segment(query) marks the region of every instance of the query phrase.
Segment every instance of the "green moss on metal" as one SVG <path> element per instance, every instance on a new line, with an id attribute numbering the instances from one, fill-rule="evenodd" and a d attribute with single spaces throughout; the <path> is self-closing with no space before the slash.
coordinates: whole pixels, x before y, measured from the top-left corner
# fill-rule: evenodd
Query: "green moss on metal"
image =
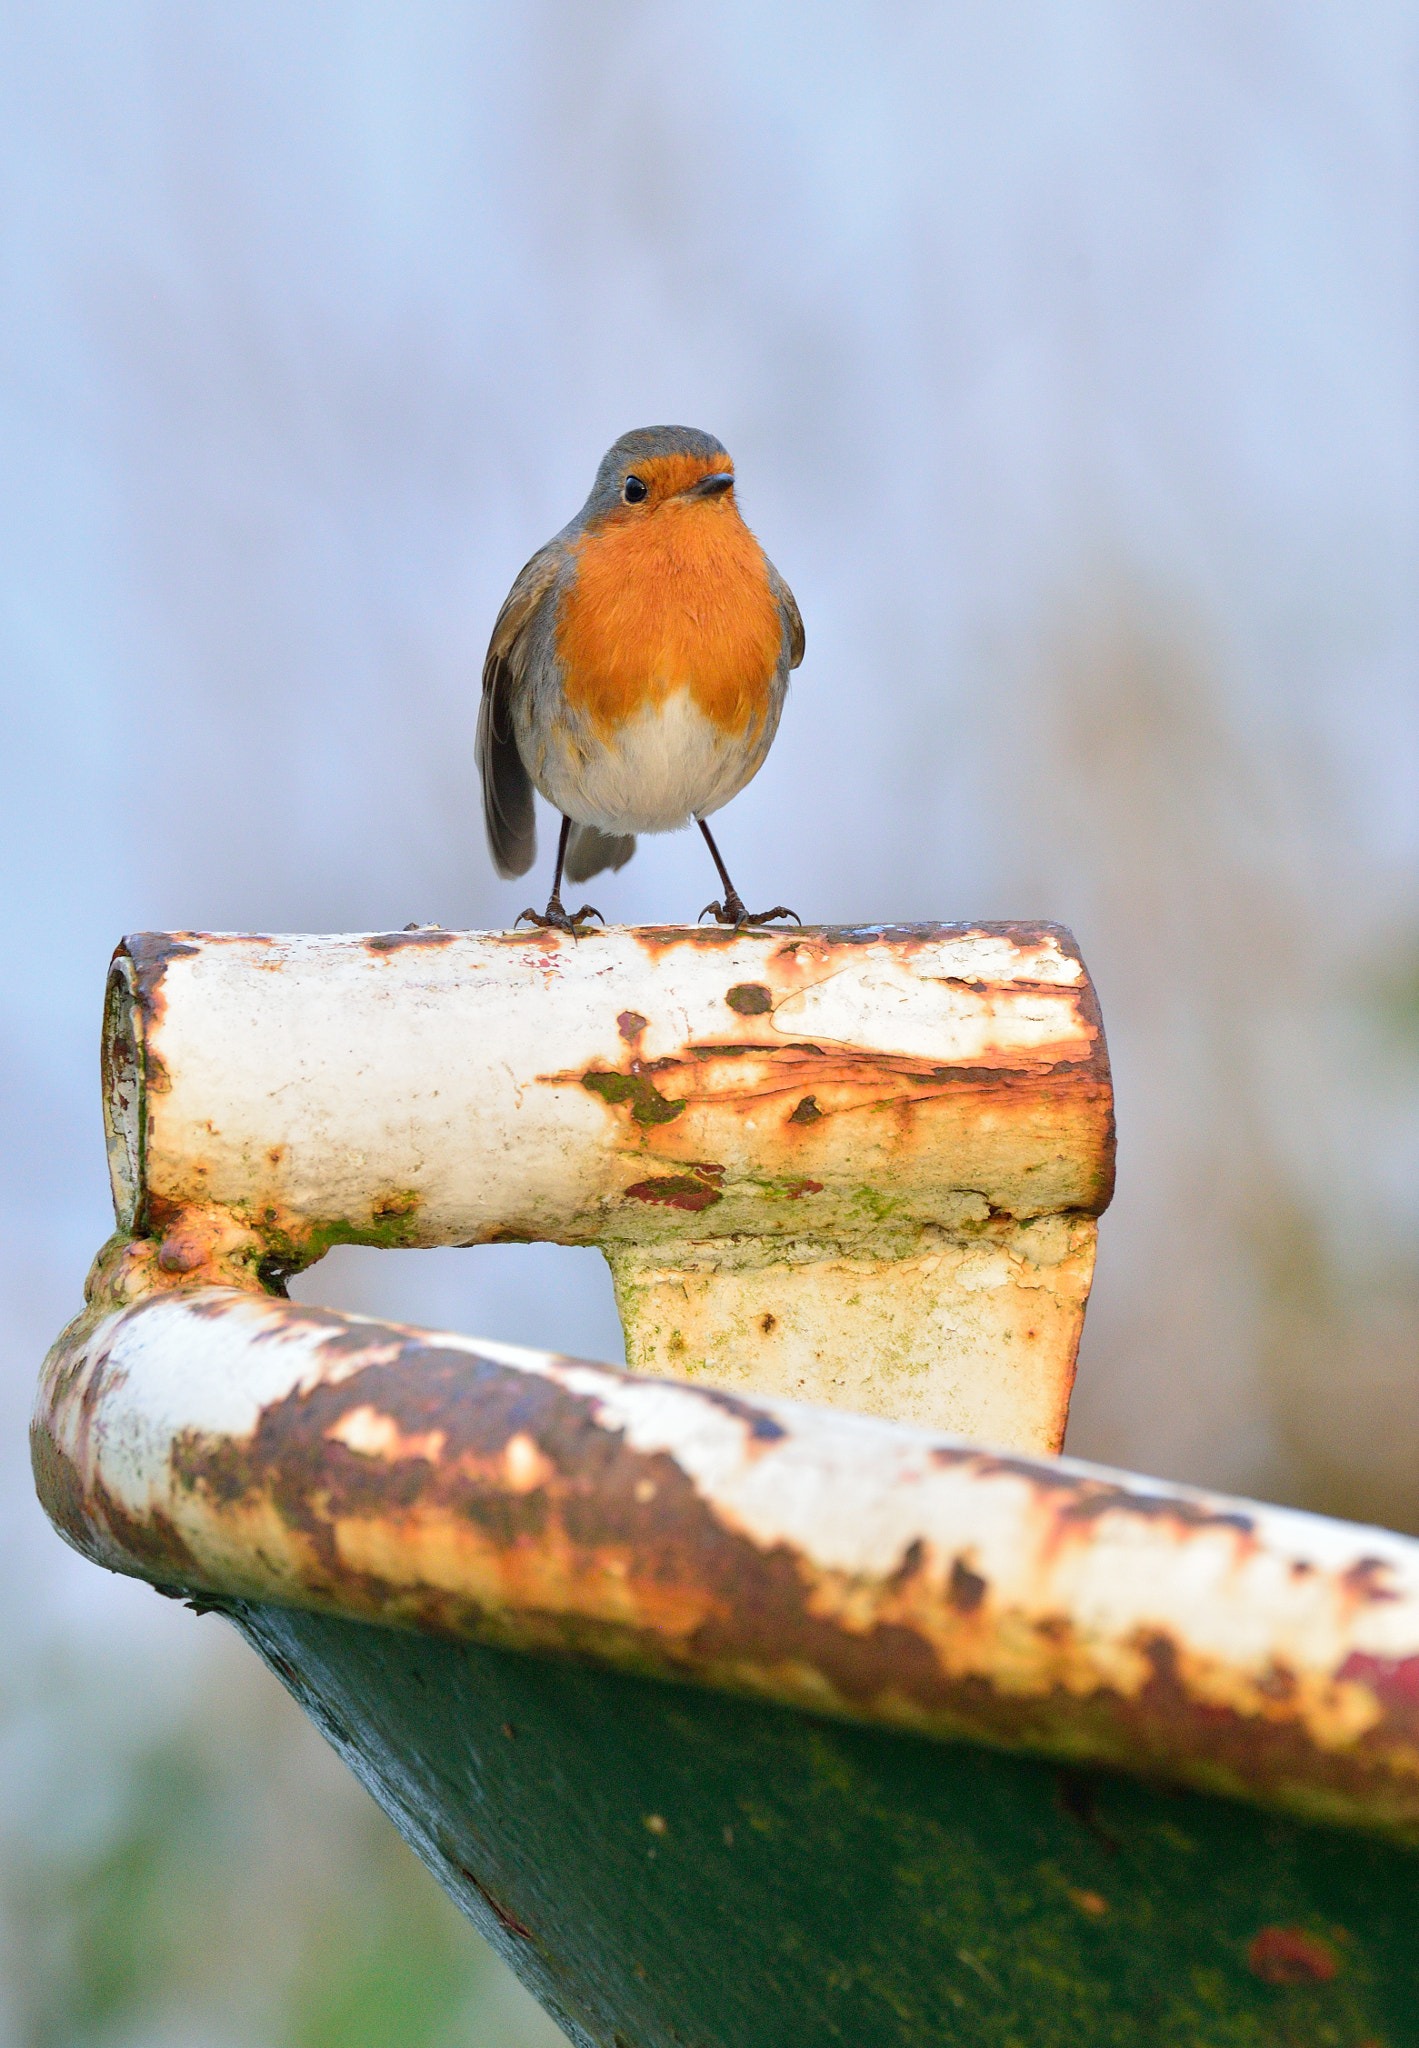
<path id="1" fill-rule="evenodd" d="M 899 1215 L 904 1206 L 905 1197 L 888 1195 L 876 1187 L 865 1184 L 855 1189 L 849 1199 L 854 1210 L 870 1216 L 877 1222 L 885 1222 Z"/>
<path id="2" fill-rule="evenodd" d="M 419 1244 L 418 1212 L 422 1199 L 416 1190 L 391 1190 L 367 1218 L 325 1218 L 311 1223 L 297 1233 L 281 1220 L 280 1212 L 268 1208 L 252 1212 L 249 1221 L 264 1243 L 263 1280 L 269 1292 L 284 1293 L 284 1279 L 319 1261 L 335 1245 L 351 1244 L 390 1249 L 410 1248 Z"/>
<path id="3" fill-rule="evenodd" d="M 724 1695 L 268 1606 L 235 1617 L 445 1885 L 577 2042 L 684 2048 L 1246 2048 L 1419 2048 L 1419 1857 L 1387 1844 L 1162 1786 L 812 1717 Z"/>
<path id="4" fill-rule="evenodd" d="M 669 1100 L 659 1094 L 645 1073 L 593 1070 L 582 1075 L 582 1085 L 612 1106 L 629 1104 L 634 1121 L 643 1126 L 661 1125 L 675 1120 L 687 1106 L 685 1099 Z"/>
<path id="5" fill-rule="evenodd" d="M 746 1016 L 767 1014 L 773 1007 L 773 998 L 770 989 L 765 984 L 743 983 L 730 988 L 725 997 L 726 1004 L 737 1013 Z"/>

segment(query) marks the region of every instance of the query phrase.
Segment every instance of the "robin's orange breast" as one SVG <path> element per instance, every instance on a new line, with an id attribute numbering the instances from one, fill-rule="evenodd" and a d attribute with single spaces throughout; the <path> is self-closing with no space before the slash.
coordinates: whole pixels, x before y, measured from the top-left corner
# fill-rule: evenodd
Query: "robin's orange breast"
<path id="1" fill-rule="evenodd" d="M 598 735 L 609 741 L 627 720 L 684 689 L 706 718 L 721 731 L 751 734 L 762 720 L 781 653 L 783 625 L 761 550 L 729 497 L 706 501 L 679 497 L 657 506 L 650 517 L 613 517 L 574 544 L 578 575 L 563 600 L 556 640 L 568 706 L 581 713 Z"/>

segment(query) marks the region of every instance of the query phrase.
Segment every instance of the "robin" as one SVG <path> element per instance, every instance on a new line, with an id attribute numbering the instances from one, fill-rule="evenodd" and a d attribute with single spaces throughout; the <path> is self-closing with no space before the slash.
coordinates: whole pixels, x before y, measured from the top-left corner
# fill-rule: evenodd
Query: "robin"
<path id="1" fill-rule="evenodd" d="M 630 860 L 638 834 L 675 830 L 693 819 L 704 836 L 725 894 L 700 914 L 737 927 L 797 916 L 783 905 L 751 915 L 736 891 L 705 820 L 743 789 L 760 768 L 776 732 L 791 672 L 804 657 L 804 629 L 795 599 L 739 515 L 732 461 L 717 438 L 682 426 L 656 426 L 627 433 L 605 454 L 583 510 L 521 570 L 498 616 L 485 661 L 477 743 L 489 846 L 496 869 L 505 879 L 525 874 L 536 856 L 533 786 L 563 815 L 553 885 L 545 912 L 524 911 L 518 921 L 572 933 L 600 913 L 587 904 L 570 916 L 561 905 L 562 876 L 579 883 Z"/>

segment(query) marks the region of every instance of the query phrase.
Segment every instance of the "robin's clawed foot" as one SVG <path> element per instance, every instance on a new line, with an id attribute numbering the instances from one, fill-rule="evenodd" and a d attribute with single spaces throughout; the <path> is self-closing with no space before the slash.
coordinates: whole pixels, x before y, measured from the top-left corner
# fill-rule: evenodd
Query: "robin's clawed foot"
<path id="1" fill-rule="evenodd" d="M 604 924 L 604 916 L 591 905 L 583 905 L 576 913 L 568 914 L 562 906 L 559 896 L 554 894 L 548 903 L 545 913 L 539 913 L 533 908 L 525 909 L 515 921 L 514 928 L 526 921 L 538 929 L 552 929 L 568 933 L 574 937 L 582 935 L 581 928 L 593 918 Z"/>
<path id="2" fill-rule="evenodd" d="M 711 915 L 718 924 L 740 928 L 766 925 L 781 919 L 791 919 L 800 925 L 802 921 L 795 911 L 781 905 L 760 913 L 749 913 L 736 893 L 731 890 L 724 902 L 712 902 L 706 905 L 700 914 L 700 922 Z"/>

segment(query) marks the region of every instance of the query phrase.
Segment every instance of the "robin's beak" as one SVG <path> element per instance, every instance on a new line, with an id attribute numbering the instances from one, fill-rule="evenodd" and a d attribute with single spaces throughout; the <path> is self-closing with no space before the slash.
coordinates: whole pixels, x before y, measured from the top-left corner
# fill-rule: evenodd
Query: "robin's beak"
<path id="1" fill-rule="evenodd" d="M 717 497 L 732 487 L 735 481 L 733 472 L 716 472 L 705 476 L 687 488 L 685 495 L 700 499 Z"/>

